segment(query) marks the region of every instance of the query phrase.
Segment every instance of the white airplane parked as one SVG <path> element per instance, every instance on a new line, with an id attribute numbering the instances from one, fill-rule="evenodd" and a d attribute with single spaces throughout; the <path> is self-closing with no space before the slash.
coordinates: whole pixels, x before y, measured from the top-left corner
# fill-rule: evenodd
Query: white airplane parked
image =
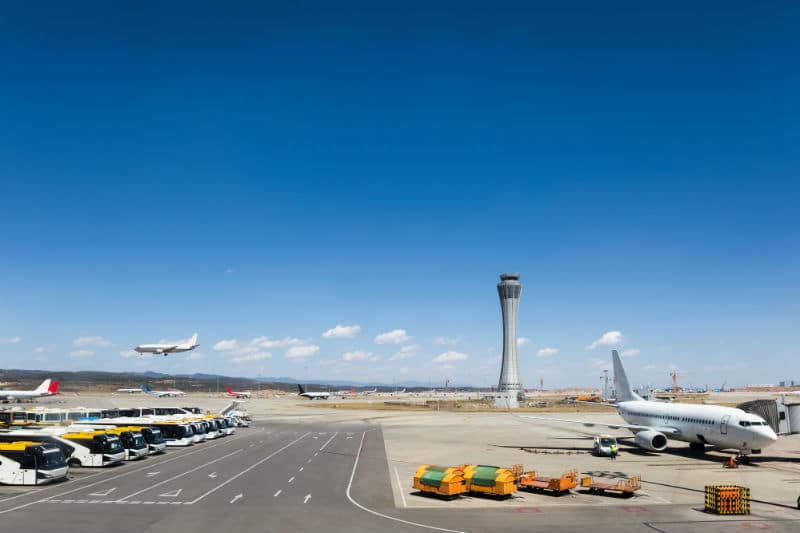
<path id="1" fill-rule="evenodd" d="M 29 400 L 35 398 L 57 394 L 59 382 L 46 379 L 34 390 L 0 390 L 0 398 L 4 401 L 18 401 Z"/>
<path id="2" fill-rule="evenodd" d="M 617 411 L 625 422 L 620 424 L 520 415 L 521 417 L 545 421 L 580 424 L 588 427 L 603 426 L 615 429 L 626 429 L 634 433 L 634 443 L 641 448 L 651 451 L 664 451 L 667 447 L 668 439 L 688 442 L 693 450 L 703 452 L 706 444 L 719 449 L 736 449 L 743 457 L 776 443 L 777 435 L 762 418 L 739 409 L 713 405 L 705 405 L 657 402 L 644 400 L 634 392 L 629 383 L 617 351 L 613 349 L 614 382 L 617 393 Z"/>
<path id="3" fill-rule="evenodd" d="M 145 353 L 162 354 L 166 356 L 171 353 L 178 353 L 190 351 L 200 346 L 197 342 L 198 335 L 196 332 L 186 343 L 172 344 L 145 344 L 136 346 L 133 350 L 141 354 Z"/>
<path id="4" fill-rule="evenodd" d="M 148 383 L 142 386 L 144 394 L 151 394 L 157 397 L 174 397 L 181 396 L 185 395 L 185 392 L 175 389 L 169 388 L 164 391 L 153 390 Z"/>
<path id="5" fill-rule="evenodd" d="M 328 399 L 331 393 L 327 392 L 307 392 L 301 384 L 298 384 L 299 393 L 298 394 L 299 396 L 307 398 L 311 400 L 318 399 Z"/>
<path id="6" fill-rule="evenodd" d="M 121 393 L 133 394 L 136 393 L 143 393 L 144 391 L 144 385 L 143 385 L 138 388 L 121 388 L 116 390 L 116 392 Z"/>
<path id="7" fill-rule="evenodd" d="M 249 391 L 233 391 L 230 386 L 226 386 L 226 393 L 228 396 L 240 398 L 247 398 L 247 399 L 251 398 L 252 393 Z"/>

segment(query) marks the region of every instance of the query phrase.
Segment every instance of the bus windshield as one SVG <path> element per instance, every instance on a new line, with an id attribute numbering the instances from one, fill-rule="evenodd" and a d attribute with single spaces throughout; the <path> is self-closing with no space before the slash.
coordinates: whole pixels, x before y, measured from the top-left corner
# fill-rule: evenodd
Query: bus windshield
<path id="1" fill-rule="evenodd" d="M 43 469 L 46 468 L 61 468 L 66 466 L 66 457 L 60 448 L 55 447 L 48 449 L 40 449 L 35 451 L 36 462 L 38 467 Z"/>

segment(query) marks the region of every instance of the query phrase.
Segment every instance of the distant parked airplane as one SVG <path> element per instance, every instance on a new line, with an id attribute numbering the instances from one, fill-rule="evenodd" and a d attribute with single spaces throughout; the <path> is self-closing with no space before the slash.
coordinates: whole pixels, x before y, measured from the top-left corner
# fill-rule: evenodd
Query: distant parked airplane
<path id="1" fill-rule="evenodd" d="M 298 384 L 299 396 L 307 398 L 311 400 L 318 399 L 328 399 L 331 393 L 327 392 L 307 392 L 301 384 Z"/>
<path id="2" fill-rule="evenodd" d="M 176 389 L 169 388 L 164 391 L 153 390 L 148 383 L 142 386 L 145 393 L 154 395 L 157 397 L 173 397 L 182 396 L 186 394 L 184 392 Z"/>
<path id="3" fill-rule="evenodd" d="M 249 391 L 233 391 L 230 386 L 226 386 L 226 392 L 228 396 L 230 396 L 240 398 L 247 398 L 247 399 L 251 398 L 251 394 L 253 394 Z"/>
<path id="4" fill-rule="evenodd" d="M 11 401 L 18 401 L 29 400 L 40 397 L 54 395 L 58 394 L 59 381 L 53 381 L 50 379 L 46 379 L 35 390 L 0 390 L 0 399 L 6 402 Z"/>
<path id="5" fill-rule="evenodd" d="M 197 342 L 198 335 L 196 332 L 189 340 L 188 342 L 179 344 L 145 344 L 136 346 L 133 350 L 141 354 L 145 353 L 162 354 L 166 356 L 171 353 L 178 353 L 190 351 L 200 346 Z"/>
<path id="6" fill-rule="evenodd" d="M 144 385 L 141 386 L 137 388 L 123 388 L 117 389 L 117 391 L 115 392 L 122 393 L 132 394 L 137 393 L 143 393 L 144 391 Z"/>
<path id="7" fill-rule="evenodd" d="M 336 391 L 336 395 L 343 396 L 356 394 L 356 388 L 352 388 L 347 390 L 342 390 Z"/>

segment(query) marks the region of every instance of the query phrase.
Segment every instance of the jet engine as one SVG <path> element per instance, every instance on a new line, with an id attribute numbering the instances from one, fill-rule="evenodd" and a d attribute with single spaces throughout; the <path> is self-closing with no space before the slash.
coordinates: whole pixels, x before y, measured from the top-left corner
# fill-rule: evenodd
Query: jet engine
<path id="1" fill-rule="evenodd" d="M 668 438 L 663 434 L 653 430 L 646 430 L 637 433 L 634 438 L 634 442 L 639 447 L 651 451 L 663 451 L 667 446 Z"/>

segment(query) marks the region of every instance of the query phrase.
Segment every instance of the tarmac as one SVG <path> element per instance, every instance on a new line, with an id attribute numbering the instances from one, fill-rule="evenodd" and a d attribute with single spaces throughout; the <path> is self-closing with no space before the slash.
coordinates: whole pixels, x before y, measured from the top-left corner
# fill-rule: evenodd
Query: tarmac
<path id="1" fill-rule="evenodd" d="M 174 533 L 218 530 L 267 531 L 528 531 L 536 527 L 551 531 L 613 531 L 708 532 L 757 529 L 797 531 L 800 526 L 796 500 L 800 493 L 800 435 L 785 437 L 750 464 L 735 470 L 722 469 L 724 454 L 712 452 L 698 458 L 690 454 L 686 445 L 677 442 L 667 453 L 649 453 L 624 446 L 618 461 L 590 456 L 591 435 L 578 428 L 527 420 L 505 413 L 416 412 L 337 409 L 331 406 L 310 408 L 308 401 L 288 397 L 250 400 L 245 404 L 257 422 L 233 435 L 186 448 L 169 448 L 166 454 L 104 469 L 73 468 L 68 481 L 43 487 L 0 487 L 0 518 L 6 531 L 49 532 L 167 531 Z M 411 486 L 413 473 L 418 464 L 482 463 L 505 466 L 517 463 L 546 475 L 557 475 L 571 467 L 608 481 L 636 474 L 643 476 L 643 490 L 631 499 L 586 494 L 579 491 L 560 497 L 521 492 L 506 501 L 472 497 L 448 501 L 418 495 Z M 166 399 L 87 396 L 47 399 L 45 406 L 195 405 L 216 410 L 229 402 L 225 397 L 202 395 Z M 754 501 L 751 515 L 722 517 L 703 512 L 703 486 L 712 482 L 749 485 Z M 581 413 L 580 417 L 615 421 L 615 413 Z"/>

